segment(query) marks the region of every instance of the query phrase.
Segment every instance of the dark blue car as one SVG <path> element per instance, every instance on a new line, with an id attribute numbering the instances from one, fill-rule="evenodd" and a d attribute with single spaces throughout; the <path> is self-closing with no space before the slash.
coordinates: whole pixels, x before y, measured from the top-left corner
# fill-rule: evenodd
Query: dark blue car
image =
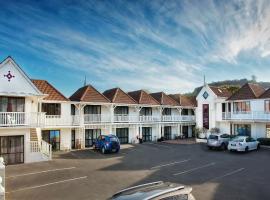
<path id="1" fill-rule="evenodd" d="M 98 149 L 99 150 L 104 154 L 108 152 L 113 152 L 118 153 L 120 149 L 120 143 L 118 138 L 114 135 L 100 135 L 96 141 L 95 141 L 94 145 L 94 149 Z"/>

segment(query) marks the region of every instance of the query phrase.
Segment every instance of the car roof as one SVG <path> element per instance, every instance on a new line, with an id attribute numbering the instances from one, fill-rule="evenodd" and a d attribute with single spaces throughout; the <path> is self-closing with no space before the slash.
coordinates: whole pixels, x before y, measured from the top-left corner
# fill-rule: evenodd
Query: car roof
<path id="1" fill-rule="evenodd" d="M 140 185 L 128 188 L 118 192 L 112 197 L 112 199 L 117 200 L 133 200 L 152 199 L 160 196 L 166 194 L 174 192 L 178 190 L 184 190 L 185 186 L 178 184 L 167 182 L 157 181 L 159 182 L 154 182 Z M 190 190 L 191 192 L 191 187 Z"/>

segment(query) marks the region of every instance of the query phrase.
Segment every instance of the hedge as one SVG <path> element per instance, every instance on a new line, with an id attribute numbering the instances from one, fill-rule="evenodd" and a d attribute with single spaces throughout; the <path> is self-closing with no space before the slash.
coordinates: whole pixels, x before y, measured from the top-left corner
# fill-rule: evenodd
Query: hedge
<path id="1" fill-rule="evenodd" d="M 258 138 L 257 140 L 259 141 L 261 145 L 265 145 L 270 146 L 270 138 Z"/>

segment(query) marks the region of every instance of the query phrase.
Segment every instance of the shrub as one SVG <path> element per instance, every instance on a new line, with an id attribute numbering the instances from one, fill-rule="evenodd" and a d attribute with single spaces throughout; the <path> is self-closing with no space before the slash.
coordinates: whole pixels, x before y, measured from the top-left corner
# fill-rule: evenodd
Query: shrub
<path id="1" fill-rule="evenodd" d="M 257 140 L 259 141 L 261 145 L 265 145 L 270 146 L 270 138 L 258 138 Z"/>
<path id="2" fill-rule="evenodd" d="M 211 128 L 210 131 L 211 134 L 216 133 L 220 133 L 220 129 L 218 128 Z"/>

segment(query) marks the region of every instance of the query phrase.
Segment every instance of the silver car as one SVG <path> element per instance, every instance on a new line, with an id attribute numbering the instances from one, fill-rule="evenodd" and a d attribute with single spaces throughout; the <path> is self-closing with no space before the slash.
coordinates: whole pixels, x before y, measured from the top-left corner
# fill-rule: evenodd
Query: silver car
<path id="1" fill-rule="evenodd" d="M 110 199 L 115 200 L 172 200 L 170 199 L 177 200 L 195 200 L 195 199 L 191 193 L 192 189 L 191 187 L 187 187 L 182 185 L 168 182 L 158 181 L 159 182 L 154 182 L 140 185 L 128 188 L 118 192 Z"/>
<path id="2" fill-rule="evenodd" d="M 230 140 L 230 135 L 228 134 L 213 134 L 209 135 L 209 136 L 207 140 L 207 145 L 209 149 L 218 148 L 224 150 L 226 150 L 229 142 Z"/>

